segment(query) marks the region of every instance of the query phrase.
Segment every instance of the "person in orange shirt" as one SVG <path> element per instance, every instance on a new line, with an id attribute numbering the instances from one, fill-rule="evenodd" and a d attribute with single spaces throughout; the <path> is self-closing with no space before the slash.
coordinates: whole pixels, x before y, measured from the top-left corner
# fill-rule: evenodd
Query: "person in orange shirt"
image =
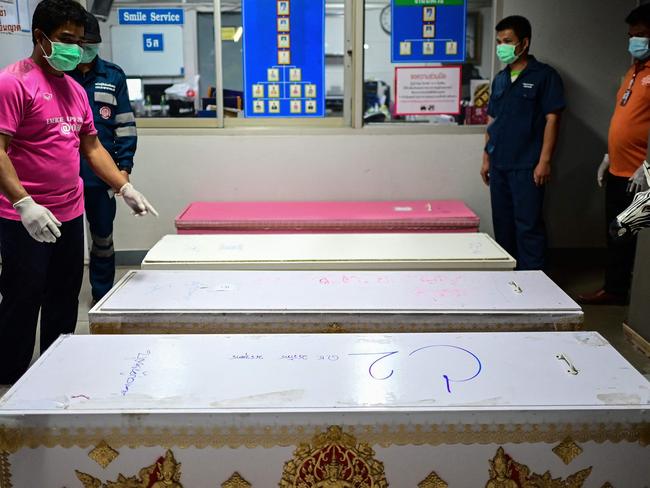
<path id="1" fill-rule="evenodd" d="M 598 169 L 597 178 L 599 186 L 606 185 L 606 209 L 607 225 L 615 219 L 617 215 L 630 205 L 636 193 L 647 189 L 647 184 L 643 170 L 643 165 L 648 149 L 648 136 L 650 132 L 650 4 L 645 4 L 632 11 L 625 21 L 629 24 L 629 51 L 635 61 L 628 71 L 618 92 L 615 110 L 610 125 L 608 140 L 609 151 Z M 627 302 L 631 280 L 636 244 L 636 240 L 617 240 L 608 234 L 606 273 L 604 286 L 596 292 L 577 296 L 582 304 L 623 304 Z"/>

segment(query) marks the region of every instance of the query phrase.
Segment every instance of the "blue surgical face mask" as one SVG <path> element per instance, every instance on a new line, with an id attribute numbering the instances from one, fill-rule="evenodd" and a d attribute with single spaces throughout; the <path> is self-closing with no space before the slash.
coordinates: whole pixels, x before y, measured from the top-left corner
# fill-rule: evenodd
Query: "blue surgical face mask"
<path id="1" fill-rule="evenodd" d="M 632 56 L 636 59 L 642 61 L 650 57 L 650 39 L 645 37 L 631 37 L 629 40 L 629 51 Z"/>

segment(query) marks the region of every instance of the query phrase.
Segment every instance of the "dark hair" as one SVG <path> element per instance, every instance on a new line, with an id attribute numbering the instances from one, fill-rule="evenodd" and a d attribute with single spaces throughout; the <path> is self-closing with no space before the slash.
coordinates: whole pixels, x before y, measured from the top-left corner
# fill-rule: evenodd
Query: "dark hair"
<path id="1" fill-rule="evenodd" d="M 86 21 L 86 11 L 76 0 L 44 0 L 36 6 L 32 21 L 32 40 L 35 45 L 36 41 L 34 31 L 38 29 L 45 33 L 48 37 L 59 28 L 68 22 L 70 22 L 76 25 L 84 26 Z"/>
<path id="2" fill-rule="evenodd" d="M 650 4 L 645 4 L 640 6 L 635 9 L 629 14 L 625 20 L 626 24 L 633 25 L 643 24 L 646 26 L 650 27 Z"/>
<path id="3" fill-rule="evenodd" d="M 529 38 L 529 45 L 532 40 L 532 27 L 529 20 L 522 16 L 514 15 L 515 16 L 510 16 L 503 19 L 497 24 L 495 30 L 499 32 L 510 29 L 512 29 L 521 42 L 524 38 Z"/>

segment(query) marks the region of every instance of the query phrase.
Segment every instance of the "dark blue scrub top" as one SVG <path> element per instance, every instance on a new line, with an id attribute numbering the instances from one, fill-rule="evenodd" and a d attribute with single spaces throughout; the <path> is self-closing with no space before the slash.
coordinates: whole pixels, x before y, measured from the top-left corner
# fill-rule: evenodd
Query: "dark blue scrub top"
<path id="1" fill-rule="evenodd" d="M 133 166 L 133 160 L 137 145 L 137 135 L 134 116 L 129 99 L 126 76 L 120 67 L 102 59 L 98 56 L 91 70 L 83 75 L 79 69 L 67 73 L 85 89 L 93 112 L 95 126 L 98 132 L 99 140 L 112 157 L 119 169 L 131 170 Z M 81 157 L 81 169 L 80 174 L 86 186 L 109 188 L 106 184 L 93 172 L 85 158 Z"/>
<path id="2" fill-rule="evenodd" d="M 546 122 L 545 116 L 550 113 L 563 110 L 566 106 L 562 79 L 553 68 L 536 60 L 533 56 L 529 56 L 528 65 L 515 81 L 511 83 L 511 71 L 509 66 L 497 74 L 492 86 L 492 90 L 487 113 L 495 120 L 488 128 L 489 140 L 486 149 L 490 157 L 490 164 L 498 169 L 532 169 L 538 164 L 541 153 Z"/>

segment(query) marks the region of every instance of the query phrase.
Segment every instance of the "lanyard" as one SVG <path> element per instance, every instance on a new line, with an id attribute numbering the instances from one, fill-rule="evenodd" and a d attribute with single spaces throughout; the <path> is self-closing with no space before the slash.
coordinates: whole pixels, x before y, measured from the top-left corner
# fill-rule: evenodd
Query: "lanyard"
<path id="1" fill-rule="evenodd" d="M 645 67 L 645 65 L 637 65 L 637 66 L 628 86 L 628 87 L 623 96 L 620 103 L 621 106 L 625 106 L 628 102 L 631 97 L 632 93 L 632 89 L 634 85 L 636 79 L 638 75 Z"/>

